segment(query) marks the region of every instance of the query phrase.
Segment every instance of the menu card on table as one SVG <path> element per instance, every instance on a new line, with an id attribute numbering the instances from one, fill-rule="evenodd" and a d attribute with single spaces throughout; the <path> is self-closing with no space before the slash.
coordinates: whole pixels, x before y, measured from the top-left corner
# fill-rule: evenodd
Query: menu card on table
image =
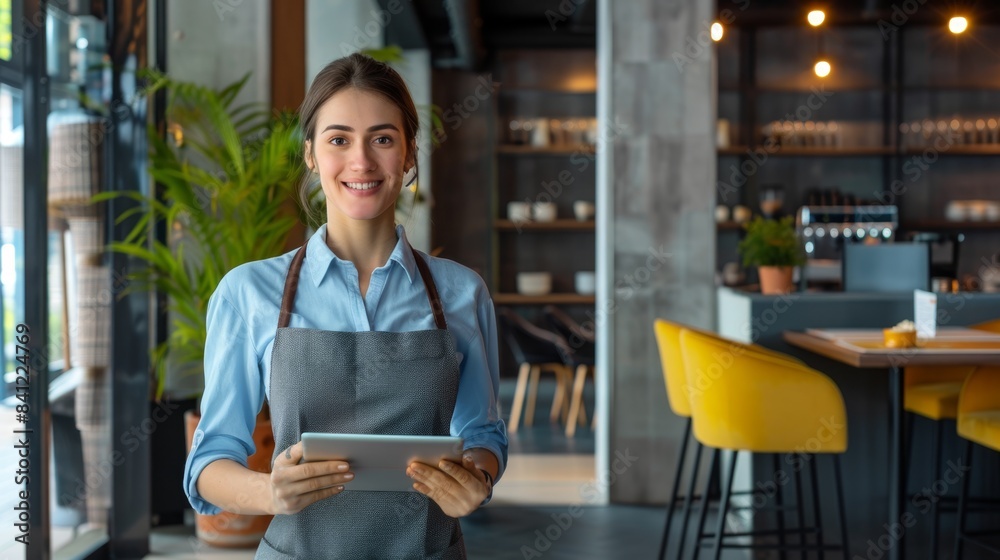
<path id="1" fill-rule="evenodd" d="M 914 290 L 914 321 L 918 338 L 928 339 L 936 337 L 936 314 L 937 294 L 921 290 Z"/>

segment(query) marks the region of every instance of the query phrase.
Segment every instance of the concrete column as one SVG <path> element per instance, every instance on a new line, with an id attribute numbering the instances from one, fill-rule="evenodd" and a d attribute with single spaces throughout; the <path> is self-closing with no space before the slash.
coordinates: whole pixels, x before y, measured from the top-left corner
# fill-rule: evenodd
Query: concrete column
<path id="1" fill-rule="evenodd" d="M 715 129 L 714 52 L 706 33 L 714 15 L 712 0 L 636 0 L 622 3 L 604 0 L 599 4 L 598 63 L 598 111 L 604 133 L 598 149 L 598 268 L 602 282 L 596 314 L 600 342 L 598 396 L 602 426 L 598 434 L 598 475 L 610 501 L 618 503 L 664 503 L 673 477 L 674 453 L 682 435 L 683 421 L 670 413 L 652 328 L 654 319 L 660 316 L 700 327 L 712 327 L 714 319 L 715 227 L 712 212 L 715 202 Z"/>

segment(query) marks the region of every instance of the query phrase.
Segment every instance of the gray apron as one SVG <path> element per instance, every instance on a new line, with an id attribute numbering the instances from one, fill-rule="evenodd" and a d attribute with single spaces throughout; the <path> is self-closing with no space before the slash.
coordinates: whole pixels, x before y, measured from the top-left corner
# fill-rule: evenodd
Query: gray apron
<path id="1" fill-rule="evenodd" d="M 300 273 L 306 252 L 305 245 L 294 256 L 286 278 L 276 334 L 272 350 L 269 399 L 275 440 L 275 456 L 300 440 L 302 432 L 322 432 L 415 435 L 449 435 L 460 373 L 454 343 L 446 324 L 437 290 L 425 261 L 414 249 L 413 255 L 423 280 L 437 329 L 409 332 L 340 332 L 288 327 Z M 254 556 L 259 560 L 314 559 L 466 559 L 466 553 L 459 521 L 444 514 L 437 504 L 417 492 L 351 491 L 349 481 L 342 493 L 319 501 L 292 515 L 275 515 Z"/>

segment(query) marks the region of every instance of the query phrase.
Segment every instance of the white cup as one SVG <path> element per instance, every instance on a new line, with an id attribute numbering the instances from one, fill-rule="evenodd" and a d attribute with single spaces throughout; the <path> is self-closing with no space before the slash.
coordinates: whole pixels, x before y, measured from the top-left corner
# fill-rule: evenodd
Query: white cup
<path id="1" fill-rule="evenodd" d="M 575 273 L 574 280 L 574 286 L 577 293 L 587 295 L 591 295 L 595 293 L 596 289 L 596 274 L 592 271 L 581 271 Z"/>
<path id="2" fill-rule="evenodd" d="M 536 296 L 549 294 L 551 291 L 551 274 L 547 272 L 523 272 L 517 274 L 516 279 L 518 293 L 522 295 Z"/>
<path id="3" fill-rule="evenodd" d="M 555 220 L 557 216 L 557 205 L 553 202 L 537 202 L 532 204 L 532 215 L 535 220 L 541 222 L 550 222 Z"/>
<path id="4" fill-rule="evenodd" d="M 594 218 L 596 208 L 593 203 L 586 201 L 574 201 L 573 207 L 574 215 L 578 221 L 586 221 Z"/>
<path id="5" fill-rule="evenodd" d="M 507 205 L 507 216 L 509 220 L 517 222 L 530 221 L 531 219 L 531 205 L 526 202 L 509 202 Z"/>

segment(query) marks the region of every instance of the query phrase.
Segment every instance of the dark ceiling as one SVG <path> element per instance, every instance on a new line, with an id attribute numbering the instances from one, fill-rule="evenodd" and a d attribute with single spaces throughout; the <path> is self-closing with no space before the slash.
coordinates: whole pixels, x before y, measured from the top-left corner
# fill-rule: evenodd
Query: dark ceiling
<path id="1" fill-rule="evenodd" d="M 596 48 L 596 16 L 597 0 L 403 0 L 404 12 L 391 20 L 386 28 L 386 43 L 399 45 L 405 48 L 430 48 L 435 67 L 480 68 L 497 50 L 527 48 Z M 377 0 L 383 9 L 387 8 L 394 0 Z"/>
<path id="2" fill-rule="evenodd" d="M 441 68 L 452 67 L 477 70 L 487 64 L 499 49 L 596 48 L 597 0 L 376 0 L 383 10 L 402 5 L 403 11 L 391 19 L 385 30 L 386 43 L 409 48 L 427 48 L 431 51 L 433 66 Z M 891 18 L 896 10 L 918 7 L 906 15 L 910 23 L 938 24 L 942 19 L 958 13 L 972 16 L 974 21 L 1000 23 L 1000 0 L 715 0 L 718 12 L 728 9 L 736 14 L 737 25 L 744 26 L 793 24 L 802 20 L 809 9 L 826 6 L 829 25 L 869 23 Z M 669 0 L 654 0 L 654 9 L 671 9 Z M 636 0 L 605 0 L 619 2 L 631 2 Z"/>

